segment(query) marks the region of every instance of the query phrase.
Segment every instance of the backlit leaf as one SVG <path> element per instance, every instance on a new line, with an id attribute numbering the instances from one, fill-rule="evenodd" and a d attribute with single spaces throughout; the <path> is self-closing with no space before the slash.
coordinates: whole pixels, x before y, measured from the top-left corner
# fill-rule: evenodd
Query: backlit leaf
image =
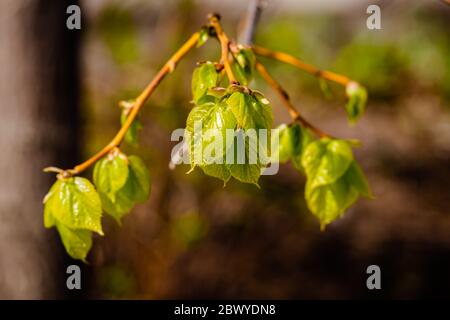
<path id="1" fill-rule="evenodd" d="M 206 62 L 195 68 L 192 78 L 192 83 L 191 83 L 193 99 L 196 104 L 200 104 L 208 101 L 202 101 L 209 89 L 217 86 L 218 74 L 214 65 L 212 62 Z"/>
<path id="2" fill-rule="evenodd" d="M 348 97 L 348 101 L 345 108 L 346 108 L 348 119 L 351 124 L 355 123 L 364 112 L 367 99 L 367 92 L 365 88 L 354 82 L 350 82 L 346 88 L 346 93 Z"/>
<path id="3" fill-rule="evenodd" d="M 302 163 L 311 188 L 327 184 L 333 183 L 344 174 L 350 165 L 353 159 L 353 154 L 350 146 L 348 142 L 341 140 L 323 138 L 323 139 L 312 142 L 306 147 L 302 157 Z"/>
<path id="4" fill-rule="evenodd" d="M 116 194 L 125 184 L 127 180 L 128 176 L 128 161 L 125 155 L 119 153 L 111 154 L 111 153 L 105 157 L 97 162 L 94 168 L 93 179 L 99 193 L 104 194 L 110 198 L 114 203 Z"/>
<path id="5" fill-rule="evenodd" d="M 51 194 L 45 199 L 44 210 L 45 215 L 44 222 L 47 226 L 52 226 L 54 223 L 53 219 L 69 228 L 78 229 L 85 229 L 93 231 L 103 235 L 101 224 L 101 201 L 94 187 L 87 179 L 79 177 L 73 177 L 65 179 L 59 179 L 51 189 Z"/>
<path id="6" fill-rule="evenodd" d="M 124 138 L 125 142 L 126 142 L 130 145 L 136 147 L 138 146 L 138 136 L 139 132 L 142 128 L 142 124 L 138 118 L 134 119 L 127 131 Z M 123 126 L 126 120 L 129 113 L 128 110 L 124 109 L 121 114 L 120 121 L 122 126 Z"/>
<path id="7" fill-rule="evenodd" d="M 57 229 L 60 235 L 63 244 L 65 248 L 67 253 L 74 259 L 78 259 L 86 262 L 86 257 L 90 250 L 92 246 L 92 232 L 88 230 L 78 229 L 72 229 L 67 227 L 60 223 L 57 224 Z"/>

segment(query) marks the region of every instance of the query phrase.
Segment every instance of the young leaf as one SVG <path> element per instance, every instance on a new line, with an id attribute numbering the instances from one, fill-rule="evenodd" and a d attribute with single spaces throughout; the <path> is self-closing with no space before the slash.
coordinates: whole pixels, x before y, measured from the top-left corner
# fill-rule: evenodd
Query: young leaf
<path id="1" fill-rule="evenodd" d="M 306 129 L 302 128 L 299 123 L 295 123 L 289 126 L 285 124 L 280 125 L 277 129 L 275 134 L 272 135 L 272 144 L 273 148 L 272 152 L 272 160 L 276 162 L 276 158 L 277 154 L 280 163 L 284 163 L 291 159 L 294 166 L 297 170 L 302 170 L 301 159 L 303 153 L 306 147 L 312 140 L 311 136 Z M 276 144 L 274 139 L 278 138 L 278 148 L 276 148 Z"/>
<path id="2" fill-rule="evenodd" d="M 226 162 L 232 176 L 241 182 L 254 184 L 259 187 L 258 182 L 261 172 L 261 167 L 267 163 L 258 151 L 258 147 L 261 148 L 259 141 L 260 137 L 251 129 L 247 130 L 237 130 L 231 148 L 227 152 L 227 157 L 231 158 L 230 152 L 233 151 L 232 155 L 234 156 L 232 163 Z"/>
<path id="3" fill-rule="evenodd" d="M 373 198 L 369 185 L 365 176 L 362 170 L 355 160 L 353 161 L 351 165 L 349 167 L 345 175 L 348 183 L 362 195 L 369 198 Z"/>
<path id="4" fill-rule="evenodd" d="M 234 116 L 229 107 L 224 103 L 209 103 L 200 106 L 194 107 L 188 117 L 186 125 L 186 130 L 191 166 L 199 165 L 200 166 L 210 165 L 219 161 L 224 164 L 223 158 L 227 149 L 231 145 L 232 141 L 227 141 L 226 136 L 226 129 L 234 130 L 236 126 L 236 121 Z M 228 176 L 225 169 L 219 170 L 215 167 L 205 169 L 205 174 L 214 173 L 210 175 L 217 177 L 222 176 L 226 181 Z M 206 151 L 211 149 L 214 151 L 210 153 Z M 196 128 L 196 125 L 201 127 Z"/>
<path id="5" fill-rule="evenodd" d="M 223 181 L 225 186 L 231 177 L 231 174 L 229 168 L 224 164 L 210 164 L 208 165 L 204 165 L 200 166 L 200 167 L 205 174 L 222 180 Z"/>
<path id="6" fill-rule="evenodd" d="M 193 73 L 191 86 L 192 88 L 193 99 L 196 104 L 200 104 L 206 102 L 204 98 L 209 89 L 217 86 L 218 74 L 215 67 L 213 63 L 208 61 L 208 62 L 202 64 L 196 68 Z"/>
<path id="7" fill-rule="evenodd" d="M 92 232 L 88 230 L 78 229 L 72 229 L 67 227 L 60 223 L 56 225 L 61 238 L 61 240 L 65 248 L 67 253 L 74 259 L 79 259 L 86 263 L 86 257 L 90 250 L 92 246 Z"/>
<path id="8" fill-rule="evenodd" d="M 348 97 L 348 101 L 345 108 L 346 108 L 348 119 L 351 124 L 355 123 L 364 112 L 367 99 L 367 92 L 365 88 L 354 82 L 350 82 L 346 88 L 346 93 Z"/>
<path id="9" fill-rule="evenodd" d="M 100 199 L 94 187 L 87 179 L 79 177 L 73 177 L 65 179 L 59 179 L 52 187 L 49 195 L 45 197 L 44 212 L 44 223 L 48 226 L 54 225 L 54 219 L 59 223 L 64 225 L 69 228 L 78 229 L 85 229 L 93 231 L 103 235 L 101 223 L 101 216 L 102 212 Z"/>
<path id="10" fill-rule="evenodd" d="M 120 224 L 120 219 L 126 214 L 130 212 L 134 205 L 133 196 L 130 191 L 130 188 L 127 187 L 127 183 L 117 194 L 115 198 L 114 202 L 106 195 L 102 193 L 99 193 L 102 204 L 103 210 L 111 216 Z"/>
<path id="11" fill-rule="evenodd" d="M 199 37 L 197 43 L 197 48 L 201 47 L 204 43 L 205 44 L 209 37 L 209 31 L 207 26 L 205 26 L 201 28 L 199 32 Z"/>
<path id="12" fill-rule="evenodd" d="M 136 118 L 131 124 L 124 138 L 125 142 L 134 147 L 138 147 L 138 136 L 139 130 L 141 130 L 143 126 L 142 125 L 139 119 Z M 126 120 L 130 110 L 124 109 L 121 114 L 120 121 L 121 122 L 121 126 L 123 126 Z"/>
<path id="13" fill-rule="evenodd" d="M 242 85 L 248 85 L 253 78 L 256 60 L 255 56 L 252 50 L 248 48 L 241 47 L 239 51 L 236 53 L 234 55 L 236 61 L 232 65 L 232 70 L 235 75 L 238 82 Z"/>
<path id="14" fill-rule="evenodd" d="M 345 173 L 353 160 L 353 153 L 347 141 L 323 138 L 323 139 L 312 142 L 307 146 L 302 157 L 302 163 L 311 188 L 333 183 Z"/>
<path id="15" fill-rule="evenodd" d="M 308 180 L 305 189 L 305 197 L 308 207 L 315 216 L 317 216 L 321 224 L 322 229 L 328 224 L 332 222 L 344 213 L 344 211 L 356 201 L 358 197 L 358 192 L 350 186 L 344 178 L 341 178 L 336 181 L 329 184 L 316 187 Z"/>
<path id="16" fill-rule="evenodd" d="M 127 183 L 126 181 L 125 187 L 132 196 L 132 200 L 135 202 L 143 202 L 147 200 L 150 194 L 151 186 L 151 181 L 149 172 L 145 164 L 139 157 L 135 156 L 128 156 L 129 164 L 129 173 Z"/>
<path id="17" fill-rule="evenodd" d="M 251 164 L 247 163 L 241 164 L 236 163 L 234 164 L 230 164 L 229 167 L 230 172 L 233 177 L 238 180 L 244 183 L 247 183 L 254 184 L 259 187 L 258 182 L 258 181 L 261 174 L 261 166 L 258 164 Z"/>
<path id="18" fill-rule="evenodd" d="M 93 179 L 99 193 L 105 195 L 110 198 L 112 202 L 115 202 L 116 194 L 125 184 L 127 180 L 128 176 L 128 161 L 125 155 L 118 153 L 110 154 L 97 162 L 94 168 Z"/>
<path id="19" fill-rule="evenodd" d="M 270 130 L 272 126 L 273 118 L 271 107 L 266 99 L 242 92 L 235 92 L 227 99 L 227 103 L 230 107 L 236 119 L 238 127 L 245 129 L 265 129 Z"/>

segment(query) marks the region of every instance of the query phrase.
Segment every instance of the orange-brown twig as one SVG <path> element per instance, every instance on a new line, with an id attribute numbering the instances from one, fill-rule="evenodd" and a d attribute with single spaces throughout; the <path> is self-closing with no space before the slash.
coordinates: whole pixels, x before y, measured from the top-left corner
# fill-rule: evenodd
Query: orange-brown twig
<path id="1" fill-rule="evenodd" d="M 147 100 L 151 95 L 165 76 L 174 70 L 177 64 L 191 49 L 195 47 L 199 37 L 199 32 L 193 34 L 171 58 L 166 62 L 153 79 L 138 97 L 135 99 L 134 104 L 125 122 L 109 144 L 97 153 L 87 160 L 71 169 L 65 170 L 66 176 L 70 176 L 78 174 L 82 172 L 94 164 L 112 150 L 120 145 L 126 133 Z M 52 171 L 48 168 L 43 171 L 52 172 L 56 172 L 53 167 Z"/>
<path id="2" fill-rule="evenodd" d="M 256 62 L 256 69 L 267 83 L 274 89 L 281 99 L 284 105 L 287 109 L 294 121 L 298 121 L 300 124 L 309 129 L 315 133 L 320 137 L 326 137 L 333 138 L 331 135 L 321 130 L 310 123 L 304 118 L 301 115 L 298 111 L 292 104 L 290 101 L 289 95 L 287 93 L 277 81 L 272 77 L 264 66 L 260 62 Z"/>
<path id="3" fill-rule="evenodd" d="M 256 46 L 252 46 L 254 53 L 258 55 L 272 58 L 285 63 L 290 64 L 300 69 L 301 69 L 314 76 L 338 83 L 344 86 L 351 82 L 355 82 L 347 77 L 330 71 L 321 70 L 313 65 L 306 63 L 299 59 L 293 56 L 286 53 L 275 51 L 270 50 L 262 47 Z"/>
<path id="4" fill-rule="evenodd" d="M 221 45 L 221 63 L 223 63 L 225 71 L 230 82 L 231 83 L 235 83 L 236 79 L 231 68 L 229 61 L 229 49 L 230 41 L 228 37 L 224 31 L 220 23 L 220 16 L 217 14 L 210 14 L 209 19 L 210 24 L 214 29 L 218 39 Z"/>

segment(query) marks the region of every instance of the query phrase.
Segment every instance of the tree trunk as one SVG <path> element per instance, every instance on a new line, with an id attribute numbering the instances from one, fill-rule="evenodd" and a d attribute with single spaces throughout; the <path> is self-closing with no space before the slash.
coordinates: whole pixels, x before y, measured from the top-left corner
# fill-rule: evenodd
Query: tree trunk
<path id="1" fill-rule="evenodd" d="M 63 167 L 75 164 L 77 154 L 78 118 L 78 51 L 77 40 L 79 31 L 71 31 L 66 28 L 66 7 L 77 2 L 62 0 L 51 1 L 37 0 L 1 0 L 0 5 L 0 147 L 1 153 L 0 161 L 0 299 L 24 299 L 61 298 L 64 292 L 65 280 L 65 257 L 55 231 L 43 228 L 42 207 L 42 199 L 54 179 L 53 174 L 43 174 L 42 169 L 46 166 L 53 165 Z"/>

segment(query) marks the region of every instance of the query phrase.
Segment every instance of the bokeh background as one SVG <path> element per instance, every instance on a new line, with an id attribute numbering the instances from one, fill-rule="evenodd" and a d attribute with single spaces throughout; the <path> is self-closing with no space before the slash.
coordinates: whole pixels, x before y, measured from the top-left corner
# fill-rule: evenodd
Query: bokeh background
<path id="1" fill-rule="evenodd" d="M 320 67 L 348 75 L 366 86 L 370 95 L 366 113 L 354 127 L 347 124 L 344 93 L 341 87 L 331 85 L 331 96 L 324 96 L 316 79 L 292 67 L 263 59 L 276 79 L 283 83 L 295 104 L 311 122 L 336 136 L 361 140 L 363 146 L 354 151 L 367 175 L 376 199 L 359 201 L 340 219 L 321 232 L 317 220 L 307 210 L 303 195 L 305 178 L 289 164 L 283 165 L 276 176 L 263 176 L 260 181 L 261 189 L 231 181 L 224 189 L 221 182 L 197 170 L 187 176 L 188 166 L 168 167 L 173 146 L 169 136 L 174 129 L 183 127 L 190 108 L 190 75 L 197 61 L 217 60 L 220 54 L 217 42 L 213 40 L 191 53 L 164 81 L 147 103 L 141 117 L 144 127 L 140 134 L 140 148 L 125 147 L 125 153 L 141 155 L 149 166 L 152 177 L 152 192 L 149 202 L 138 206 L 124 219 L 121 228 L 109 217 L 104 218 L 105 237 L 96 237 L 88 265 L 83 266 L 83 291 L 74 293 L 65 290 L 65 267 L 72 263 L 65 254 L 55 231 L 43 229 L 41 200 L 53 179 L 39 171 L 47 165 L 71 167 L 103 147 L 119 128 L 119 100 L 134 98 L 175 50 L 204 23 L 209 12 L 220 12 L 226 32 L 235 39 L 247 7 L 247 1 L 141 0 L 85 0 L 78 3 L 82 9 L 82 31 L 65 30 L 66 8 L 72 1 L 2 1 L 0 8 L 0 66 L 1 125 L 0 134 L 2 185 L 0 191 L 0 298 L 56 298 L 149 299 L 172 298 L 277 298 L 323 299 L 394 298 L 450 298 L 450 6 L 441 1 L 268 0 L 256 30 L 254 43 L 273 49 L 288 52 Z M 257 78 L 253 86 L 266 94 L 273 106 L 276 124 L 291 121 L 274 92 Z M 371 291 L 366 288 L 366 267 L 372 264 L 380 266 L 382 274 L 382 290 Z M 366 8 L 370 3 L 381 6 L 382 30 L 368 30 Z"/>

